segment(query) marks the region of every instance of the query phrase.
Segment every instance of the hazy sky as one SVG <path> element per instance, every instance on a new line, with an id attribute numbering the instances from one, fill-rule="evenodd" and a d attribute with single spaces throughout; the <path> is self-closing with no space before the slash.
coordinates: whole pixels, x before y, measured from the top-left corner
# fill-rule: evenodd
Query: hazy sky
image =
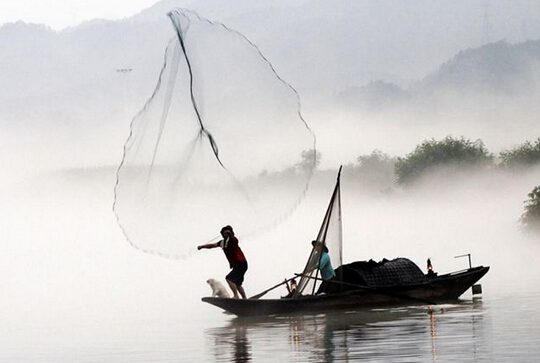
<path id="1" fill-rule="evenodd" d="M 84 21 L 96 18 L 117 19 L 130 16 L 154 4 L 157 0 L 95 0 L 91 1 L 79 0 L 51 0 L 47 1 L 37 0 L 9 0 L 0 2 L 0 24 L 22 20 L 26 22 L 41 23 L 48 25 L 57 30 L 76 25 Z"/>

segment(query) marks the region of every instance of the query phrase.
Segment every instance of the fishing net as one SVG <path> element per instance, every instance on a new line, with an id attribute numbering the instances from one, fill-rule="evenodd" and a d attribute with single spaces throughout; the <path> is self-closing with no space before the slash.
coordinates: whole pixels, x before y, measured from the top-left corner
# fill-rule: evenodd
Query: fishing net
<path id="1" fill-rule="evenodd" d="M 418 266 L 413 262 L 406 258 L 398 258 L 391 260 L 383 259 L 382 261 L 376 262 L 372 260 L 366 261 L 358 261 L 348 264 L 339 267 L 336 272 L 341 275 L 343 280 L 348 285 L 338 286 L 344 290 L 353 290 L 357 288 L 353 285 L 376 287 L 381 287 L 402 286 L 426 282 L 427 278 Z"/>
<path id="2" fill-rule="evenodd" d="M 244 36 L 220 23 L 212 22 L 186 10 L 176 9 L 168 14 L 173 26 L 174 34 L 165 51 L 164 62 L 154 91 L 140 112 L 133 118 L 122 161 L 118 169 L 113 208 L 122 231 L 131 244 L 142 251 L 172 258 L 186 257 L 199 244 L 212 241 L 223 225 L 232 225 L 239 237 L 256 235 L 268 230 L 289 216 L 305 195 L 315 164 L 315 137 L 302 117 L 298 94 L 292 86 L 282 79 L 257 47 Z"/>

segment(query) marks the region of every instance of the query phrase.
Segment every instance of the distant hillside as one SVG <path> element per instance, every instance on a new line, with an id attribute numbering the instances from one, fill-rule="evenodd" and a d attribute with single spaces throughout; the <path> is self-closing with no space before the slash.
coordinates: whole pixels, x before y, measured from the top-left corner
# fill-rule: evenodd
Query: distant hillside
<path id="1" fill-rule="evenodd" d="M 163 0 L 138 14 L 118 21 L 95 20 L 58 32 L 52 31 L 44 26 L 20 23 L 0 26 L 0 85 L 0 105 L 15 101 L 25 103 L 28 97 L 46 98 L 50 96 L 95 100 L 100 104 L 122 93 L 125 85 L 111 81 L 116 79 L 115 69 L 128 67 L 133 69 L 128 86 L 135 93 L 134 102 L 140 102 L 153 86 L 167 39 L 173 33 L 165 13 L 177 6 L 192 9 L 209 18 L 220 21 L 242 32 L 258 45 L 283 77 L 298 88 L 304 100 L 314 96 L 321 101 L 349 87 L 359 87 L 379 78 L 386 83 L 406 84 L 403 80 L 420 79 L 460 50 L 477 46 L 482 43 L 481 30 L 476 27 L 483 14 L 483 7 L 468 0 L 426 3 L 422 0 L 398 2 L 388 0 L 368 1 L 342 0 L 334 3 L 323 0 L 305 0 L 292 2 L 284 0 Z M 529 34 L 540 34 L 540 14 L 531 14 L 528 0 L 518 0 L 511 2 L 497 1 L 498 16 L 493 18 L 491 36 L 495 39 L 505 38 L 515 43 L 529 35 L 521 30 L 526 23 Z"/>
<path id="2" fill-rule="evenodd" d="M 460 52 L 449 61 L 445 63 L 434 73 L 429 75 L 413 87 L 414 92 L 435 92 L 450 89 L 456 89 L 464 91 L 489 92 L 508 94 L 522 94 L 537 90 L 540 85 L 540 40 L 513 44 L 504 41 L 488 44 L 481 47 Z"/>
<path id="3" fill-rule="evenodd" d="M 99 87 L 101 83 L 114 77 L 116 69 L 127 67 L 142 67 L 149 66 L 154 70 L 159 68 L 164 48 L 170 35 L 170 27 L 165 17 L 160 21 L 137 23 L 129 20 L 115 21 L 93 21 L 59 32 L 54 31 L 41 25 L 18 23 L 5 25 L 0 28 L 0 61 L 4 70 L 0 74 L 0 81 L 3 86 L 0 90 L 0 98 L 16 99 L 21 97 L 46 96 L 53 93 L 60 93 L 69 96 L 76 92 L 88 93 L 78 87 Z M 155 73 L 149 77 L 155 79 Z"/>
<path id="4" fill-rule="evenodd" d="M 513 44 L 503 41 L 488 44 L 477 48 L 461 51 L 451 59 L 443 64 L 434 72 L 422 79 L 413 83 L 407 88 L 401 88 L 394 84 L 381 81 L 374 81 L 363 87 L 350 87 L 336 94 L 335 99 L 339 104 L 371 110 L 379 110 L 387 107 L 402 106 L 404 102 L 412 100 L 418 101 L 429 98 L 460 94 L 465 97 L 471 94 L 489 96 L 529 96 L 540 91 L 540 40 Z"/>
<path id="5" fill-rule="evenodd" d="M 471 130 L 483 138 L 483 130 L 491 130 L 493 119 L 499 119 L 505 138 L 511 124 L 516 129 L 514 140 L 523 141 L 523 132 L 530 132 L 530 125 L 537 125 L 538 97 L 534 98 L 537 89 L 538 41 L 522 42 L 533 34 L 540 34 L 540 13 L 530 12 L 530 0 L 491 0 L 497 15 L 492 18 L 491 39 L 509 39 L 484 46 L 481 24 L 484 12 L 480 3 L 467 0 L 442 1 L 344 0 L 335 1 L 319 0 L 163 0 L 135 15 L 116 21 L 95 19 L 61 31 L 55 31 L 43 25 L 19 23 L 0 25 L 0 125 L 3 135 L 16 144 L 26 145 L 20 138 L 22 134 L 48 152 L 51 144 L 62 145 L 60 156 L 78 157 L 73 150 L 92 149 L 89 165 L 121 150 L 131 118 L 143 105 L 155 87 L 166 45 L 174 33 L 166 13 L 176 6 L 192 9 L 212 20 L 219 21 L 244 34 L 258 46 L 280 75 L 299 91 L 303 108 L 316 132 L 324 135 L 326 126 L 349 122 L 342 138 L 351 138 L 355 148 L 373 125 L 373 130 L 384 133 L 384 140 L 403 124 L 425 137 L 434 136 L 431 131 L 410 127 L 411 123 L 472 124 L 483 118 L 487 126 Z M 455 126 L 457 131 L 446 128 L 442 136 L 451 133 L 472 135 Z M 373 119 L 364 110 L 379 112 L 384 117 Z M 380 120 L 391 124 L 390 132 L 383 130 Z M 525 102 L 516 102 L 523 93 L 529 98 Z M 485 99 L 470 97 L 470 93 L 484 95 Z M 354 135 L 350 130 L 361 130 L 364 134 Z M 353 113 L 339 118 L 340 111 L 349 113 Z"/>

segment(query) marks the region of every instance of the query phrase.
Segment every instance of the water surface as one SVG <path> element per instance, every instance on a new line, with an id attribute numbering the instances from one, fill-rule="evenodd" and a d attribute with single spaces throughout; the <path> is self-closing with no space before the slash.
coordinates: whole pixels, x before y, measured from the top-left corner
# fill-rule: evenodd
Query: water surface
<path id="1" fill-rule="evenodd" d="M 354 362 L 358 361 L 377 362 L 534 362 L 540 357 L 540 309 L 537 303 L 539 297 L 538 293 L 519 296 L 476 298 L 466 297 L 453 303 L 430 306 L 419 305 L 308 315 L 239 318 L 222 313 L 210 306 L 202 303 L 189 314 L 164 313 L 161 317 L 125 319 L 81 319 L 74 321 L 39 319 L 34 325 L 29 320 L 3 325 L 0 332 L 3 342 L 0 354 L 0 362 L 258 362 Z"/>

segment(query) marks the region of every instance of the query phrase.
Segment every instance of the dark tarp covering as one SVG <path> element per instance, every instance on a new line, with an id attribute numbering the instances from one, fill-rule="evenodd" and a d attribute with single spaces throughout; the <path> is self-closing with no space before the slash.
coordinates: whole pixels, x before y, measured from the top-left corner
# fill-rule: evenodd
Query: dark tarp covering
<path id="1" fill-rule="evenodd" d="M 392 260 L 383 259 L 380 263 L 373 260 L 365 261 L 359 261 L 340 266 L 336 270 L 336 280 L 342 280 L 345 284 L 334 283 L 328 284 L 326 293 L 351 290 L 353 290 L 357 288 L 348 284 L 373 287 L 388 287 L 420 283 L 426 281 L 426 277 L 419 267 L 413 262 L 406 258 L 397 258 Z"/>

